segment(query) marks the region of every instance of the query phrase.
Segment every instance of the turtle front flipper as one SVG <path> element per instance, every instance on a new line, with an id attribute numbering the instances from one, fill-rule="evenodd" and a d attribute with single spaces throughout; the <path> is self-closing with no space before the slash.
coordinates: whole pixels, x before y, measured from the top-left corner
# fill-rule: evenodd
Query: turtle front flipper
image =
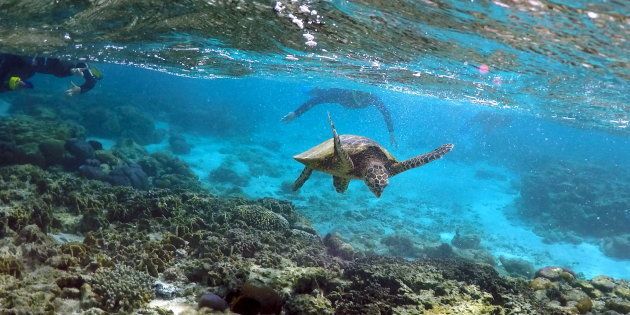
<path id="1" fill-rule="evenodd" d="M 298 178 L 294 183 L 292 189 L 294 191 L 296 191 L 300 189 L 306 181 L 307 180 L 308 180 L 311 175 L 313 171 L 313 169 L 308 167 L 305 167 Z"/>
<path id="2" fill-rule="evenodd" d="M 454 146 L 453 144 L 445 144 L 432 151 L 415 157 L 396 164 L 392 165 L 389 176 L 393 176 L 407 170 L 421 166 L 440 158 L 452 150 Z"/>
<path id="3" fill-rule="evenodd" d="M 333 184 L 335 188 L 338 193 L 343 193 L 347 190 L 350 180 L 349 178 L 340 177 L 336 176 L 333 176 Z"/>
<path id="4" fill-rule="evenodd" d="M 349 155 L 342 147 L 340 138 L 336 131 L 334 124 L 330 115 L 328 112 L 328 117 L 330 125 L 332 130 L 334 141 L 334 154 L 337 165 L 336 169 L 345 173 L 350 172 L 354 167 L 353 163 Z"/>

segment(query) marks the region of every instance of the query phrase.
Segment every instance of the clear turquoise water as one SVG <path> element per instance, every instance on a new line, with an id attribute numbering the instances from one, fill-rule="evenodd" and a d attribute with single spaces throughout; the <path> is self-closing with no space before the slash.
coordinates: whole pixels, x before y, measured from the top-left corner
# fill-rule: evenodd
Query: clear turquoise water
<path id="1" fill-rule="evenodd" d="M 159 38 L 122 39 L 110 35 L 123 27 L 114 26 L 71 31 L 70 14 L 19 22 L 10 33 L 8 5 L 0 7 L 6 18 L 1 18 L 0 48 L 17 53 L 22 46 L 30 53 L 61 55 L 69 58 L 86 57 L 106 75 L 90 93 L 69 99 L 62 94 L 70 79 L 56 79 L 39 75 L 32 80 L 38 89 L 0 96 L 3 101 L 14 104 L 39 95 L 58 106 L 127 105 L 142 109 L 163 130 L 179 130 L 194 146 L 192 152 L 181 156 L 212 191 L 222 194 L 237 192 L 253 198 L 273 197 L 294 201 L 321 232 L 338 231 L 357 246 L 386 254 L 380 241 L 385 235 L 405 235 L 418 244 L 449 242 L 459 227 L 482 235 L 482 244 L 494 256 L 522 257 L 537 266 L 566 265 L 588 277 L 603 274 L 630 279 L 629 261 L 603 255 L 599 236 L 582 237 L 574 244 L 564 241 L 544 242 L 532 223 L 517 214 L 523 178 L 540 171 L 540 166 L 568 162 L 585 168 L 593 166 L 616 173 L 630 170 L 628 55 L 628 4 L 620 3 L 488 1 L 445 2 L 440 5 L 410 1 L 328 1 L 305 3 L 318 10 L 326 26 L 300 28 L 275 14 L 265 1 L 262 18 L 251 8 L 241 18 L 268 19 L 268 28 L 247 24 L 243 35 L 230 29 L 196 32 L 183 26 L 181 32 L 166 32 L 151 24 Z M 365 185 L 355 180 L 345 194 L 335 193 L 329 176 L 317 174 L 296 194 L 282 188 L 297 178 L 302 166 L 291 157 L 331 137 L 325 113 L 330 112 L 340 133 L 360 134 L 380 142 L 401 160 L 451 141 L 457 148 L 443 159 L 393 178 L 381 199 L 374 198 Z M 289 125 L 279 119 L 308 99 L 308 91 L 315 87 L 357 89 L 378 95 L 391 110 L 400 147 L 391 148 L 381 115 L 372 108 L 352 110 L 333 104 L 320 105 Z M 68 29 L 71 39 L 58 45 L 32 47 L 39 37 L 25 37 L 16 42 L 9 34 L 21 31 L 30 25 L 34 34 L 57 39 Z M 246 185 L 208 179 L 207 175 L 224 164 L 249 180 Z M 209 110 L 216 119 L 207 121 L 209 129 L 186 126 L 186 113 Z M 630 234 L 630 200 L 622 199 L 610 210 L 627 221 L 627 229 L 618 234 Z M 611 179 L 606 172 L 589 180 L 605 188 Z M 319 44 L 314 48 L 306 47 L 302 33 L 312 33 Z M 609 213 L 593 213 L 592 225 L 601 225 Z M 583 211 L 601 196 L 574 203 Z M 150 151 L 169 150 L 166 142 L 146 146 Z M 544 186 L 567 178 L 548 177 L 538 185 Z M 247 35 L 271 46 L 257 46 L 247 41 Z M 56 24 L 62 27 L 52 32 L 43 25 Z M 480 64 L 490 65 L 487 74 L 479 72 Z M 545 217 L 536 218 L 538 228 L 544 227 Z M 178 115 L 179 127 L 168 122 Z M 117 140 L 98 136 L 106 144 Z M 39 16 L 26 9 L 21 14 Z M 616 198 L 614 192 L 603 199 Z"/>

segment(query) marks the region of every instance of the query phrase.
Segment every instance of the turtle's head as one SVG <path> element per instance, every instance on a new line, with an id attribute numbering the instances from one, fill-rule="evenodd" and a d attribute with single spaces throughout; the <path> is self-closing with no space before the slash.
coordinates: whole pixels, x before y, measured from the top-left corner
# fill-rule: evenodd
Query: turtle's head
<path id="1" fill-rule="evenodd" d="M 365 176 L 365 181 L 367 185 L 377 198 L 380 197 L 384 189 L 388 184 L 389 175 L 384 165 L 380 163 L 373 162 L 368 165 L 366 169 Z"/>

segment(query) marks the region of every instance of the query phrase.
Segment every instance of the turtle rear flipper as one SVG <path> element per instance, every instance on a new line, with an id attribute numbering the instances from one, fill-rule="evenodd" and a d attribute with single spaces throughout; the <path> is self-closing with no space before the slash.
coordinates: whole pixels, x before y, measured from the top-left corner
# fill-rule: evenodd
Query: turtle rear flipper
<path id="1" fill-rule="evenodd" d="M 338 193 L 343 193 L 347 190 L 350 180 L 349 178 L 345 178 L 336 176 L 333 176 L 333 184 L 335 188 Z"/>
<path id="2" fill-rule="evenodd" d="M 393 176 L 400 173 L 410 169 L 425 165 L 430 162 L 440 158 L 452 150 L 454 146 L 453 144 L 445 144 L 432 151 L 415 157 L 396 164 L 392 165 L 389 176 Z"/>
<path id="3" fill-rule="evenodd" d="M 347 173 L 351 171 L 354 167 L 353 163 L 348 153 L 342 148 L 341 141 L 336 131 L 334 124 L 330 115 L 328 112 L 328 117 L 330 125 L 332 130 L 334 141 L 334 155 L 335 159 L 338 164 L 336 168 L 340 171 Z"/>
<path id="4" fill-rule="evenodd" d="M 308 167 L 305 167 L 301 173 L 298 178 L 294 183 L 292 189 L 294 191 L 296 191 L 300 189 L 306 181 L 307 180 L 308 180 L 311 175 L 313 171 L 313 169 Z"/>

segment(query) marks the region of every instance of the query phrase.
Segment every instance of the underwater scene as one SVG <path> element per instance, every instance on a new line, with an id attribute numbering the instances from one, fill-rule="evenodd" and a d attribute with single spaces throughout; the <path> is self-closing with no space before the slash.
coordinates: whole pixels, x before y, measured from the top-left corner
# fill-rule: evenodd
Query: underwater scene
<path id="1" fill-rule="evenodd" d="M 614 0 L 416 0 L 171 0 L 0 0 L 0 314 L 630 314 L 630 2 Z"/>

